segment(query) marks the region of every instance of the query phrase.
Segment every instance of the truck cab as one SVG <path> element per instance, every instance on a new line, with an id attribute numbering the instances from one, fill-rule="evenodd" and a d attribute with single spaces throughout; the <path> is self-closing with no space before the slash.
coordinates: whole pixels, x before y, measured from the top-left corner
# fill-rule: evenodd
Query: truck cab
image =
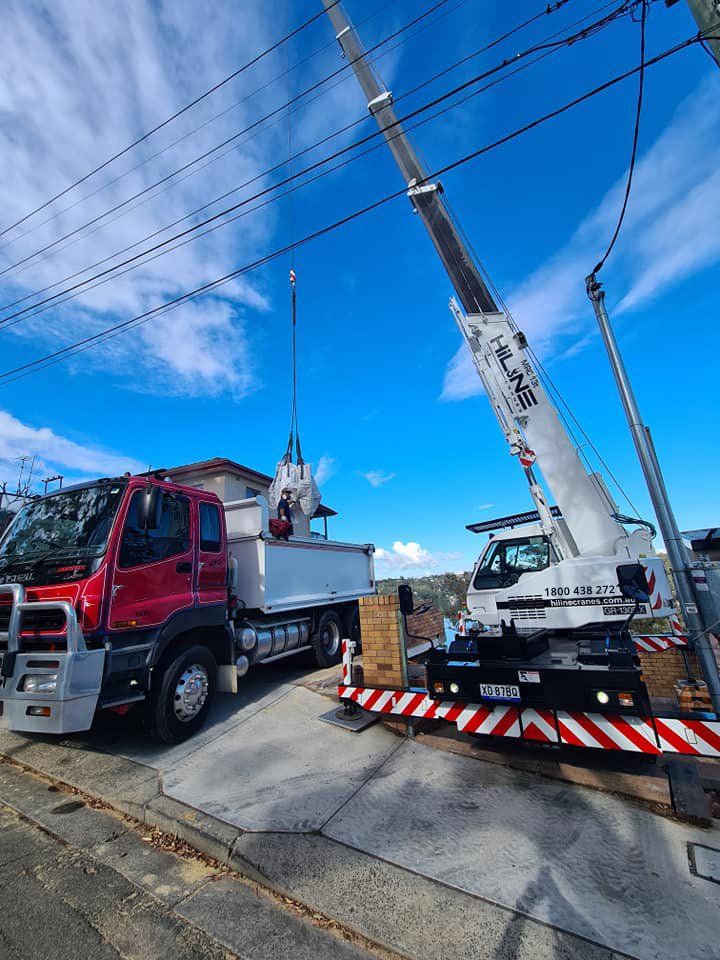
<path id="1" fill-rule="evenodd" d="M 224 518 L 221 505 L 215 495 L 153 479 L 123 477 L 74 486 L 31 501 L 18 513 L 0 542 L 0 707 L 0 724 L 11 729 L 60 733 L 89 728 L 97 708 L 129 709 L 133 703 L 146 700 L 155 707 L 155 716 L 149 718 L 152 729 L 166 738 L 182 723 L 200 718 L 216 682 L 216 665 L 233 664 L 233 645 L 227 622 L 227 562 Z M 176 661 L 182 649 L 185 663 L 173 695 L 179 697 L 176 715 L 161 717 L 156 687 L 169 658 Z"/>
<path id="2" fill-rule="evenodd" d="M 529 523 L 499 531 L 491 535 L 474 568 L 468 589 L 467 602 L 470 617 L 491 630 L 500 630 L 504 623 L 524 632 L 540 629 L 567 631 L 623 621 L 631 610 L 618 589 L 616 567 L 620 563 L 638 559 L 637 547 L 631 538 L 618 539 L 616 554 L 606 556 L 574 556 L 563 558 L 555 547 L 552 536 L 544 532 L 540 523 Z M 637 618 L 657 618 L 671 616 L 674 607 L 668 580 L 662 559 L 652 554 L 640 558 L 651 590 L 651 603 L 641 605 Z M 648 541 L 647 550 L 654 553 Z"/>
<path id="3" fill-rule="evenodd" d="M 60 734 L 88 729 L 98 708 L 124 713 L 139 704 L 149 733 L 166 743 L 186 739 L 204 723 L 216 690 L 236 693 L 240 679 L 251 666 L 306 650 L 313 652 L 317 665 L 328 666 L 340 662 L 342 637 L 351 637 L 358 629 L 357 598 L 375 592 L 373 546 L 297 537 L 279 542 L 270 532 L 267 502 L 260 496 L 223 504 L 215 493 L 155 476 L 126 476 L 73 486 L 32 500 L 20 510 L 0 540 L 0 726 L 20 731 Z"/>

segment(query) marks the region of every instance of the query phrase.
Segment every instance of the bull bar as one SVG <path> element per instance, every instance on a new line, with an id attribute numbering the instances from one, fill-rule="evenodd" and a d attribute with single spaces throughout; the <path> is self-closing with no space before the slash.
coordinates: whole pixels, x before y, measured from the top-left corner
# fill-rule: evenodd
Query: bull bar
<path id="1" fill-rule="evenodd" d="M 0 598 L 9 595 L 11 604 L 7 632 L 0 631 L 0 641 L 5 641 L 6 649 L 0 653 L 0 728 L 14 731 L 59 734 L 88 730 L 91 726 L 101 689 L 106 654 L 105 649 L 88 650 L 72 603 L 66 600 L 26 601 L 24 585 L 13 583 L 0 585 Z M 61 611 L 65 620 L 63 636 L 66 648 L 62 651 L 23 651 L 22 646 L 22 622 L 26 612 L 41 611 Z M 23 689 L 31 676 L 51 688 L 45 691 Z"/>

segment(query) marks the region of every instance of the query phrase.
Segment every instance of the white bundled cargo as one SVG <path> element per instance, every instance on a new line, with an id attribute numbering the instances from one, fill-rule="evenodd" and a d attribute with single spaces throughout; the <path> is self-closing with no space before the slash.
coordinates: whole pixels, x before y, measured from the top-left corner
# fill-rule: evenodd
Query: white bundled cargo
<path id="1" fill-rule="evenodd" d="M 309 536 L 309 524 L 322 499 L 321 493 L 312 473 L 311 465 L 303 461 L 297 464 L 285 456 L 278 464 L 274 478 L 269 489 L 268 498 L 271 509 L 276 511 L 284 490 L 290 493 L 290 502 L 296 534 Z"/>

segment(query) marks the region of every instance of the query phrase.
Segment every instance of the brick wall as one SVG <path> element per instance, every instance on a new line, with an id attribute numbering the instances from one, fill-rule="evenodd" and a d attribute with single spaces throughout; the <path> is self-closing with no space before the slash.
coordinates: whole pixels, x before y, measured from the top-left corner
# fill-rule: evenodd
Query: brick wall
<path id="1" fill-rule="evenodd" d="M 397 594 L 383 596 L 377 595 L 360 598 L 359 603 L 360 624 L 363 650 L 363 683 L 367 686 L 401 688 L 407 685 L 406 668 L 402 622 Z"/>
<path id="2" fill-rule="evenodd" d="M 444 637 L 444 617 L 442 611 L 432 606 L 428 611 L 422 614 L 408 616 L 407 620 L 408 634 L 431 639 L 435 639 Z M 408 636 L 407 643 L 410 648 L 419 642 L 413 639 L 412 636 Z"/>
<path id="3" fill-rule="evenodd" d="M 677 680 L 686 678 L 686 671 L 681 653 L 675 647 L 666 651 L 651 653 L 640 653 L 640 657 L 643 675 L 650 697 L 669 698 L 675 699 L 674 685 Z M 693 674 L 696 679 L 701 679 L 702 675 L 695 654 L 688 651 L 688 657 Z"/>

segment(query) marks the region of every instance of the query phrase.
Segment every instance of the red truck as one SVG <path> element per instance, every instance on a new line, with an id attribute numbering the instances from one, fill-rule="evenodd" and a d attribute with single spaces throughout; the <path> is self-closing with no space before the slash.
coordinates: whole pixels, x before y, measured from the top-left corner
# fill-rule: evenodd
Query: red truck
<path id="1" fill-rule="evenodd" d="M 310 649 L 321 667 L 340 662 L 341 637 L 358 635 L 357 598 L 375 592 L 373 545 L 347 544 L 312 538 L 275 539 L 270 535 L 268 506 L 262 497 L 222 504 L 215 494 L 156 478 L 125 477 L 100 480 L 64 489 L 31 501 L 19 512 L 0 540 L 0 726 L 14 730 L 60 734 L 88 729 L 98 708 L 126 712 L 137 703 L 143 711 L 146 729 L 163 742 L 177 742 L 191 736 L 204 722 L 216 691 L 237 692 L 239 680 L 252 665 Z"/>

